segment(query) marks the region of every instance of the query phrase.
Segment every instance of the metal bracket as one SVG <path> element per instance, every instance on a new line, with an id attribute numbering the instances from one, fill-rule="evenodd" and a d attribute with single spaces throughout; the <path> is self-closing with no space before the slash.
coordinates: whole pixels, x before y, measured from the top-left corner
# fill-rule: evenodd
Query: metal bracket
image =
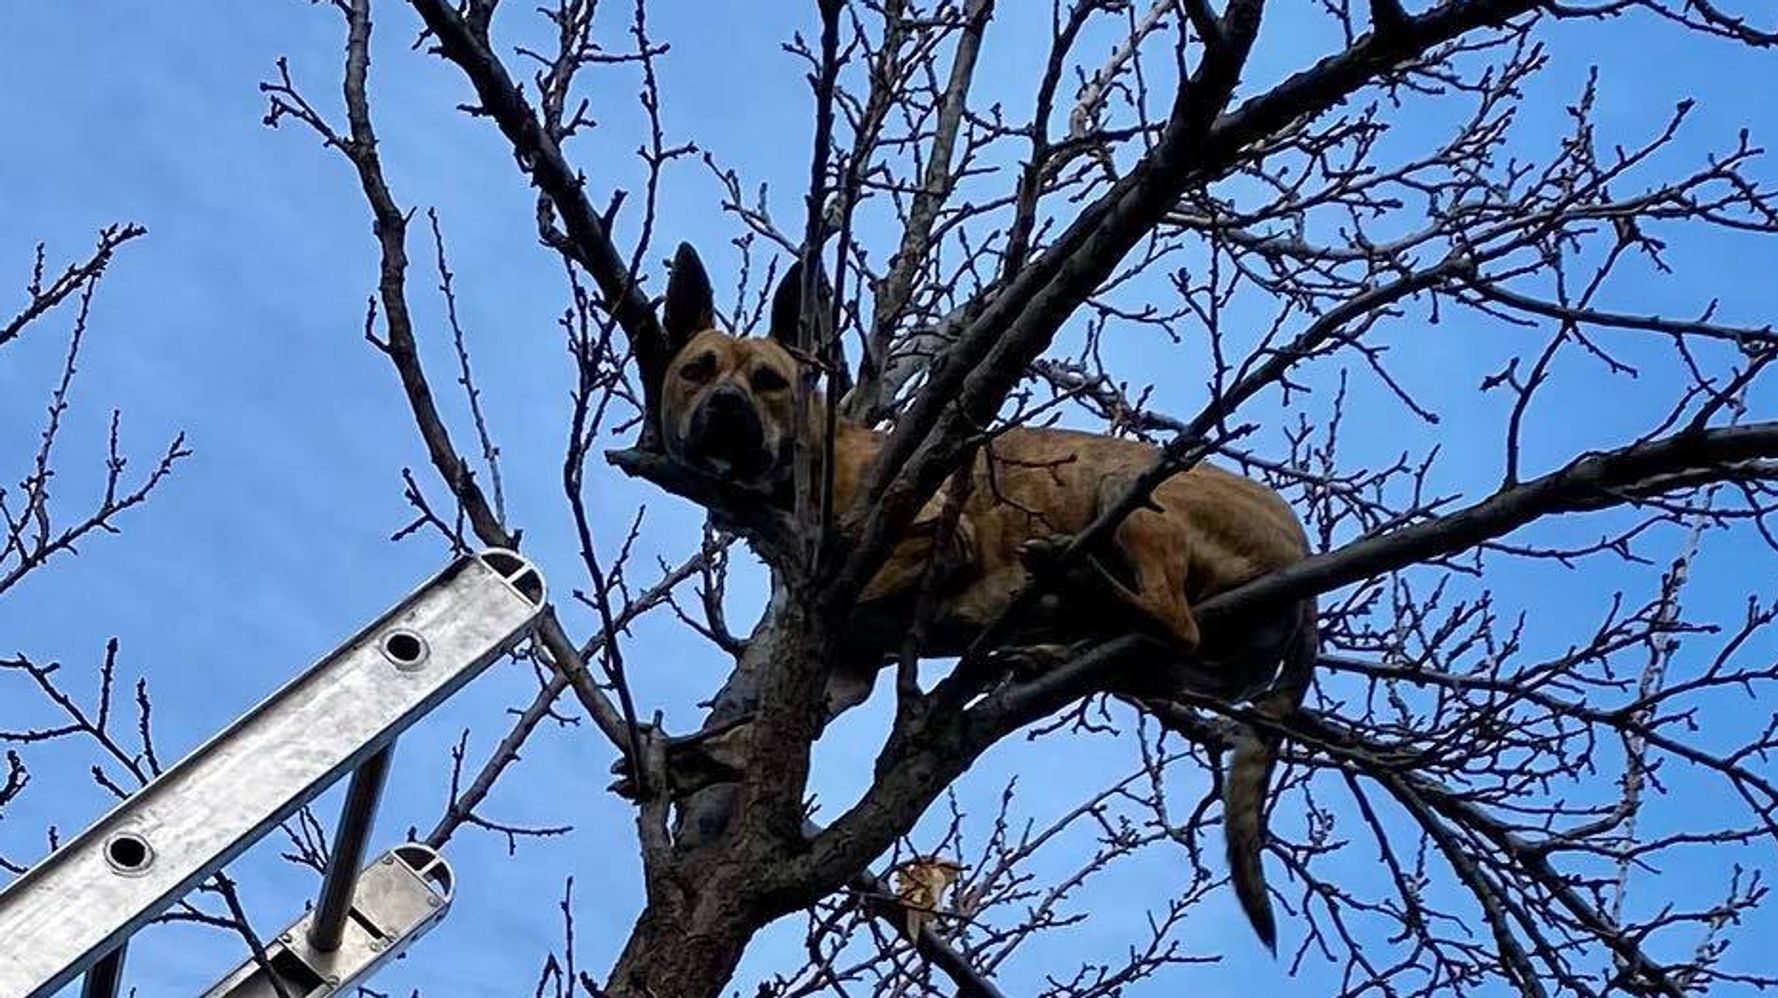
<path id="1" fill-rule="evenodd" d="M 115 994 L 125 945 L 132 934 L 344 775 L 356 772 L 341 829 L 358 839 L 350 856 L 336 836 L 336 862 L 326 878 L 318 913 L 328 918 L 307 941 L 318 951 L 344 952 L 341 943 L 352 934 L 347 901 L 359 897 L 352 884 L 388 754 L 397 735 L 449 697 L 527 634 L 546 605 L 543 578 L 527 561 L 511 552 L 493 550 L 462 558 L 336 650 L 0 891 L 0 997 L 45 998 L 90 969 L 84 993 L 100 998 Z"/>
<path id="2" fill-rule="evenodd" d="M 442 920 L 451 902 L 454 876 L 447 862 L 426 845 L 411 843 L 392 849 L 366 867 L 356 878 L 355 890 L 338 946 L 330 950 L 319 949 L 310 941 L 316 913 L 305 914 L 265 947 L 265 963 L 249 960 L 205 994 L 201 998 L 315 998 L 347 990 L 402 953 L 406 947 Z"/>

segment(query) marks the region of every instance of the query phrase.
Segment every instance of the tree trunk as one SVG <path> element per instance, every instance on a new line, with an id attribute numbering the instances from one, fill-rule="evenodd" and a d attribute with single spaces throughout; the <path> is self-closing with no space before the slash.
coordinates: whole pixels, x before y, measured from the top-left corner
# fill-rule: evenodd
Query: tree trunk
<path id="1" fill-rule="evenodd" d="M 724 993 L 753 934 L 780 913 L 813 904 L 820 894 L 791 890 L 788 900 L 762 897 L 761 871 L 778 868 L 788 857 L 789 843 L 801 838 L 801 790 L 752 786 L 745 780 L 703 788 L 678 802 L 671 861 L 658 863 L 650 870 L 649 904 L 638 918 L 607 982 L 606 993 L 616 998 L 716 998 Z M 756 781 L 764 777 L 800 789 L 805 783 L 809 732 L 798 729 L 798 711 L 762 709 L 762 698 L 801 700 L 808 691 L 782 672 L 813 669 L 807 618 L 795 608 L 785 587 L 774 581 L 772 602 L 751 635 L 732 675 L 714 703 L 706 725 L 719 726 L 750 714 L 753 719 L 741 733 L 745 747 L 741 764 Z M 742 821 L 743 811 L 751 811 L 754 821 Z M 762 740 L 774 750 L 759 753 Z"/>
<path id="2" fill-rule="evenodd" d="M 732 978 L 754 930 L 737 918 L 702 919 L 681 906 L 649 905 L 637 919 L 629 939 L 608 977 L 605 993 L 612 998 L 718 998 Z"/>

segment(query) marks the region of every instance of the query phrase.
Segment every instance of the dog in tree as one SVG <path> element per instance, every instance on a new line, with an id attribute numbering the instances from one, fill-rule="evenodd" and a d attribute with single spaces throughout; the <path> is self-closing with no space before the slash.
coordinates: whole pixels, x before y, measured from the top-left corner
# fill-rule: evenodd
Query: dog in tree
<path id="1" fill-rule="evenodd" d="M 1318 649 L 1314 600 L 1255 619 L 1223 622 L 1210 634 L 1199 628 L 1193 604 L 1307 557 L 1308 539 L 1288 503 L 1262 483 L 1201 462 L 1166 480 L 1058 590 L 1034 602 L 1010 624 L 1006 658 L 1024 665 L 1132 630 L 1153 640 L 1153 667 L 1117 681 L 1112 691 L 1143 699 L 1187 692 L 1251 704 L 1260 714 L 1279 718 L 1299 707 Z M 1010 604 L 1035 569 L 1099 516 L 1157 456 L 1145 443 L 1065 429 L 1014 427 L 994 435 L 978 449 L 961 503 L 947 511 L 945 490 L 928 502 L 862 593 L 827 681 L 829 719 L 868 698 L 878 672 L 898 656 L 925 595 L 920 657 L 960 657 Z M 800 424 L 795 394 L 800 364 L 791 352 L 802 309 L 800 270 L 791 267 L 775 293 L 767 337 L 743 336 L 716 327 L 711 284 L 694 250 L 682 244 L 669 279 L 663 321 L 671 358 L 660 386 L 659 434 L 669 455 L 684 464 L 764 491 L 788 492 L 795 440 L 818 439 L 828 426 L 824 399 L 812 399 Z M 1224 784 L 1225 823 L 1232 884 L 1259 937 L 1274 947 L 1275 929 L 1262 867 L 1265 802 L 1278 742 L 1268 733 L 1241 731 Z M 834 508 L 849 508 L 885 441 L 883 432 L 839 418 L 831 447 Z"/>

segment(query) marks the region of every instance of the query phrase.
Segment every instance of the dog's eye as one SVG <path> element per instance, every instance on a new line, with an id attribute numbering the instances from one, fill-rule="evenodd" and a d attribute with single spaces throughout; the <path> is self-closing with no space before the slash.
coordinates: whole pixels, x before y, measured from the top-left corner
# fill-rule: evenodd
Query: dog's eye
<path id="1" fill-rule="evenodd" d="M 771 392 L 783 390 L 789 387 L 789 383 L 785 377 L 772 368 L 762 367 L 755 370 L 751 376 L 751 387 L 758 392 Z"/>
<path id="2" fill-rule="evenodd" d="M 717 361 L 714 353 L 705 353 L 679 367 L 679 375 L 689 381 L 700 383 L 709 380 L 715 372 Z"/>

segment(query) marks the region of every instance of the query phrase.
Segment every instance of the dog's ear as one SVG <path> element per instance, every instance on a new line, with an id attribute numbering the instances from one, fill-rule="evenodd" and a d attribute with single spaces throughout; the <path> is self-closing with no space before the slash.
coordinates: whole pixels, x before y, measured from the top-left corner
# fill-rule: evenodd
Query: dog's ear
<path id="1" fill-rule="evenodd" d="M 666 337 L 668 356 L 674 355 L 696 334 L 714 326 L 715 320 L 713 293 L 709 277 L 695 249 L 689 243 L 680 243 L 673 260 L 666 291 L 662 327 Z"/>
<path id="2" fill-rule="evenodd" d="M 802 266 L 800 260 L 792 263 L 783 274 L 775 291 L 770 314 L 769 335 L 787 348 L 796 344 L 802 308 Z"/>
<path id="3" fill-rule="evenodd" d="M 801 260 L 794 262 L 786 269 L 775 292 L 771 309 L 769 334 L 786 347 L 795 346 L 803 302 L 802 287 L 803 281 Z M 817 292 L 818 307 L 816 313 L 819 322 L 823 325 L 830 310 L 832 291 L 823 274 L 818 277 Z"/>

